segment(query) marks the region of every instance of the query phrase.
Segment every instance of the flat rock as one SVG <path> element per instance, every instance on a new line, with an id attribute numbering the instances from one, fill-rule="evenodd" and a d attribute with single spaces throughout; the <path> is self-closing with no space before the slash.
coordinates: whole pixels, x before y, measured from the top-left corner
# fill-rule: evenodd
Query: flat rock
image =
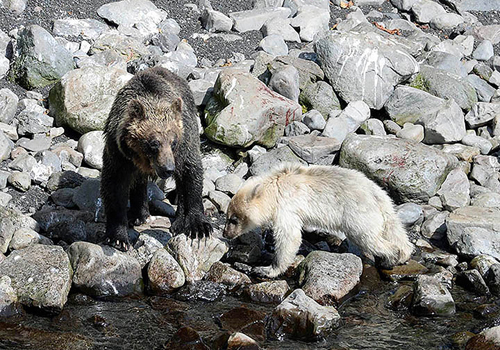
<path id="1" fill-rule="evenodd" d="M 302 262 L 299 266 L 300 277 L 299 278 L 299 283 L 306 295 L 323 305 L 330 305 L 337 302 L 351 291 L 359 282 L 363 267 L 360 258 L 350 253 L 340 254 L 321 251 L 312 251 Z"/>
<path id="2" fill-rule="evenodd" d="M 115 24 L 130 27 L 137 23 L 151 21 L 158 24 L 167 16 L 166 12 L 158 9 L 154 3 L 148 0 L 123 0 L 125 1 L 112 2 L 101 6 L 97 11 L 98 15 Z"/>
<path id="3" fill-rule="evenodd" d="M 284 162 L 308 164 L 295 154 L 288 146 L 276 148 L 260 156 L 254 161 L 249 170 L 252 175 L 263 175 L 274 167 L 278 164 Z"/>
<path id="4" fill-rule="evenodd" d="M 206 276 L 206 280 L 224 284 L 230 288 L 233 288 L 241 286 L 252 283 L 250 279 L 247 275 L 232 268 L 226 264 L 219 262 L 215 262 L 210 269 Z"/>
<path id="5" fill-rule="evenodd" d="M 479 227 L 467 227 L 463 229 L 463 234 L 458 239 L 455 247 L 459 255 L 470 258 L 483 254 L 487 254 L 497 259 L 500 259 L 500 232 L 498 231 L 488 229 Z"/>
<path id="6" fill-rule="evenodd" d="M 38 308 L 48 312 L 59 313 L 66 302 L 71 285 L 73 271 L 72 270 L 68 256 L 60 246 L 33 245 L 21 250 L 13 251 L 0 265 L 0 275 L 5 275 L 10 277 L 12 281 L 12 287 L 16 292 L 19 302 L 25 306 Z"/>
<path id="7" fill-rule="evenodd" d="M 500 232 L 500 210 L 495 208 L 491 208 L 475 206 L 467 206 L 465 207 L 456 209 L 449 215 L 446 221 L 447 229 L 447 237 L 448 241 L 451 246 L 455 245 L 465 233 L 466 228 L 472 228 L 470 229 L 481 228 L 486 230 L 489 232 Z"/>
<path id="8" fill-rule="evenodd" d="M 456 158 L 434 148 L 412 141 L 387 137 L 350 134 L 345 140 L 341 149 L 339 162 L 341 166 L 359 170 L 385 187 L 401 201 L 426 202 L 435 195 L 448 174 L 456 164 Z"/>
<path id="9" fill-rule="evenodd" d="M 309 164 L 321 164 L 326 161 L 332 163 L 334 154 L 340 150 L 342 142 L 334 138 L 324 137 L 313 134 L 308 134 L 306 135 L 295 136 L 288 138 L 288 145 L 294 153 Z"/>
<path id="10" fill-rule="evenodd" d="M 58 36 L 67 37 L 76 37 L 80 36 L 86 40 L 94 40 L 98 38 L 101 34 L 109 29 L 108 25 L 94 19 L 85 19 L 66 18 L 55 20 L 53 24 L 53 31 L 54 35 Z"/>
<path id="11" fill-rule="evenodd" d="M 412 7 L 412 11 L 416 18 L 417 22 L 422 23 L 429 23 L 434 18 L 439 15 L 446 14 L 446 10 L 439 4 L 430 0 L 418 0 Z"/>
<path id="12" fill-rule="evenodd" d="M 413 311 L 416 315 L 427 316 L 450 316 L 455 314 L 455 303 L 448 289 L 434 277 L 422 275 L 417 278 L 414 285 L 414 294 L 412 307 Z"/>
<path id="13" fill-rule="evenodd" d="M 276 18 L 288 18 L 291 12 L 290 9 L 282 7 L 275 8 L 266 8 L 250 10 L 246 11 L 234 12 L 229 13 L 228 15 L 234 22 L 233 29 L 236 31 L 241 33 L 253 30 L 260 30 L 263 25 L 269 20 Z"/>

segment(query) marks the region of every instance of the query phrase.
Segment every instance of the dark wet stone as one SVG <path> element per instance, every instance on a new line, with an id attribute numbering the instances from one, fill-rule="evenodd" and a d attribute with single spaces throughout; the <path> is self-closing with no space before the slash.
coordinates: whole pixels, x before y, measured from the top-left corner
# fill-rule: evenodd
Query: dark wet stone
<path id="1" fill-rule="evenodd" d="M 500 306 L 495 304 L 483 304 L 481 305 L 480 305 L 475 309 L 473 313 L 475 318 L 487 319 L 491 319 L 496 318 L 500 315 Z"/>
<path id="2" fill-rule="evenodd" d="M 54 173 L 50 176 L 47 185 L 47 190 L 54 191 L 61 188 L 75 188 L 81 185 L 85 181 L 85 177 L 73 171 L 66 171 Z"/>
<path id="3" fill-rule="evenodd" d="M 185 285 L 175 294 L 175 298 L 182 301 L 202 301 L 211 302 L 215 301 L 219 299 L 225 295 L 226 288 L 221 284 L 210 281 L 195 281 Z"/>
<path id="4" fill-rule="evenodd" d="M 413 295 L 413 287 L 409 285 L 401 285 L 396 291 L 396 292 L 388 297 L 388 301 L 387 303 L 390 308 L 394 310 L 406 309 L 410 307 L 412 301 Z"/>
<path id="5" fill-rule="evenodd" d="M 427 272 L 428 270 L 426 267 L 414 260 L 409 260 L 407 264 L 403 265 L 396 266 L 390 270 L 380 270 L 381 274 L 386 278 L 393 281 L 406 280 L 413 280 L 419 276 Z"/>
<path id="6" fill-rule="evenodd" d="M 174 350 L 211 350 L 203 341 L 203 340 L 197 331 L 190 327 L 182 327 L 173 335 L 171 339 L 168 343 L 164 345 L 163 349 Z"/>
<path id="7" fill-rule="evenodd" d="M 241 332 L 246 334 L 258 341 L 263 341 L 266 337 L 265 327 L 266 317 L 266 313 L 261 311 L 250 309 L 244 306 L 241 306 L 224 313 L 218 318 L 222 329 L 228 330 L 232 332 Z"/>
<path id="8" fill-rule="evenodd" d="M 457 274 L 456 281 L 457 284 L 461 285 L 467 289 L 470 290 L 479 295 L 489 295 L 490 293 L 489 289 L 484 280 L 480 274 L 477 270 L 467 270 Z"/>
<path id="9" fill-rule="evenodd" d="M 231 288 L 239 287 L 239 286 L 252 283 L 249 277 L 243 273 L 239 272 L 227 265 L 220 262 L 217 262 L 213 264 L 206 277 L 207 280 L 212 282 L 221 283 Z"/>
<path id="10" fill-rule="evenodd" d="M 70 310 L 64 309 L 58 315 L 54 316 L 51 320 L 51 327 L 63 331 L 70 331 L 76 329 L 81 326 L 81 322 L 79 318 Z"/>
<path id="11" fill-rule="evenodd" d="M 495 264 L 490 267 L 490 268 L 486 279 L 490 290 L 494 295 L 499 296 L 500 296 L 500 264 Z"/>
<path id="12" fill-rule="evenodd" d="M 381 279 L 377 268 L 373 266 L 368 264 L 363 264 L 363 270 L 362 274 L 360 278 L 359 288 L 360 290 L 375 291 L 380 289 L 384 283 Z"/>
<path id="13" fill-rule="evenodd" d="M 278 281 L 274 281 L 262 282 L 257 284 L 251 285 L 246 288 L 244 292 L 245 296 L 254 301 L 265 303 L 279 303 L 283 301 L 290 288 L 288 284 L 285 280 L 280 280 Z"/>

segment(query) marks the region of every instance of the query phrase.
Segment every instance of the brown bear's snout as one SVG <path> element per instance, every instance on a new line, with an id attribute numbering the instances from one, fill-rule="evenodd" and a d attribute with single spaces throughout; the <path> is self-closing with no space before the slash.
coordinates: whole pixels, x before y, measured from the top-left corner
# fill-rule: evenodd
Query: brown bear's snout
<path id="1" fill-rule="evenodd" d="M 155 171 L 158 176 L 163 179 L 166 179 L 172 176 L 175 170 L 175 166 L 174 162 L 170 161 L 167 161 L 166 164 L 160 165 L 156 165 L 155 167 Z"/>

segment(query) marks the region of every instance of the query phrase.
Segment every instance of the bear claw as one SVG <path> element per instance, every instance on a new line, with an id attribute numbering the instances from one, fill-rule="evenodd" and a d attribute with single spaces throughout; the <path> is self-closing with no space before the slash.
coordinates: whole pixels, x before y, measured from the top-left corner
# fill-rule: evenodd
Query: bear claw
<path id="1" fill-rule="evenodd" d="M 125 252 L 129 250 L 131 246 L 127 239 L 127 241 L 126 242 L 121 240 L 116 239 L 112 239 L 108 238 L 107 240 L 106 238 L 105 244 L 110 246 L 114 248 L 123 252 Z"/>

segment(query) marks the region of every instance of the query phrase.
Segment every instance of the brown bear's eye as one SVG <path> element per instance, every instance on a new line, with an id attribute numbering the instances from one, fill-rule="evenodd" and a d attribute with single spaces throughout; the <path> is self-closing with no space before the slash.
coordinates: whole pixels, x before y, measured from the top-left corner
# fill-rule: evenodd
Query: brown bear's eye
<path id="1" fill-rule="evenodd" d="M 234 215 L 229 219 L 229 223 L 235 225 L 239 224 L 238 223 L 238 217 L 235 215 Z"/>
<path id="2" fill-rule="evenodd" d="M 160 147 L 160 142 L 157 140 L 152 140 L 146 143 L 146 145 L 147 153 L 154 155 L 158 154 Z"/>

